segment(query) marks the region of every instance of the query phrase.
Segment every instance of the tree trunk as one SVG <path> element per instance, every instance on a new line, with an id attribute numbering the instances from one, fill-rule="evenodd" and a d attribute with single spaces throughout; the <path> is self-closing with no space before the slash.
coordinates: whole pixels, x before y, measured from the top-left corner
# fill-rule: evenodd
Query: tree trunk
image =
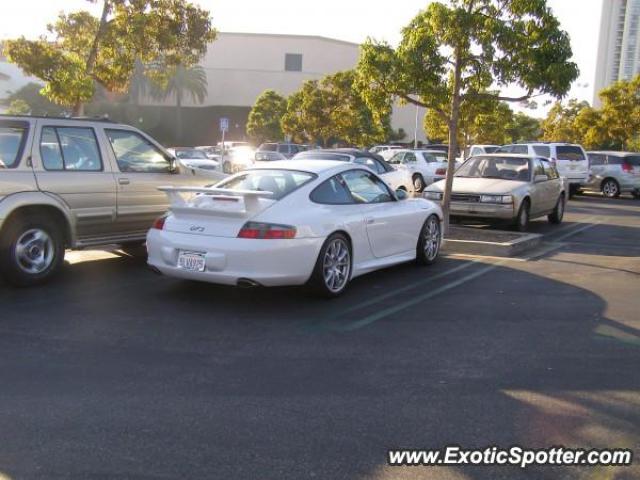
<path id="1" fill-rule="evenodd" d="M 179 88 L 176 94 L 176 111 L 177 133 L 177 141 L 178 145 L 182 145 L 182 130 L 183 132 L 182 123 L 182 94 Z"/>
<path id="2" fill-rule="evenodd" d="M 451 193 L 452 189 L 455 166 L 457 143 L 458 124 L 460 108 L 460 96 L 462 68 L 460 55 L 458 51 L 455 52 L 454 80 L 451 103 L 451 115 L 449 121 L 449 142 L 448 163 L 446 175 L 445 188 L 442 205 L 444 217 L 444 233 L 447 234 L 449 230 L 449 217 Z"/>
<path id="3" fill-rule="evenodd" d="M 85 73 L 90 76 L 92 75 L 95 67 L 99 45 L 99 43 L 104 34 L 105 28 L 106 27 L 108 14 L 110 9 L 109 0 L 104 0 L 102 14 L 101 13 L 100 23 L 92 44 L 91 49 L 87 58 L 85 69 Z M 84 115 L 84 101 L 79 99 L 78 98 L 73 108 L 73 116 L 80 116 Z"/>

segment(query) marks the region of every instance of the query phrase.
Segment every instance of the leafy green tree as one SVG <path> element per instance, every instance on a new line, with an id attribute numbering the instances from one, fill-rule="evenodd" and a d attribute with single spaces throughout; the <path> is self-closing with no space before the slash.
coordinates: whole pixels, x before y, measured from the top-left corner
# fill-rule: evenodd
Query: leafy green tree
<path id="1" fill-rule="evenodd" d="M 273 90 L 265 90 L 257 99 L 249 114 L 246 130 L 248 135 L 255 143 L 259 144 L 268 141 L 275 141 L 283 138 L 283 132 L 281 126 L 281 121 L 287 109 L 287 100 L 282 96 Z"/>
<path id="2" fill-rule="evenodd" d="M 25 115 L 31 113 L 31 109 L 29 105 L 24 100 L 20 99 L 16 99 L 11 101 L 7 110 L 7 114 L 14 115 Z"/>
<path id="3" fill-rule="evenodd" d="M 85 10 L 61 15 L 54 23 L 48 26 L 48 35 L 34 41 L 22 38 L 4 41 L 4 50 L 9 60 L 19 66 L 28 74 L 42 79 L 45 83 L 43 94 L 52 101 L 61 105 L 72 106 L 74 115 L 83 115 L 84 104 L 94 96 L 96 82 L 111 91 L 124 92 L 127 88 L 137 58 L 145 65 L 151 64 L 163 66 L 149 72 L 157 83 L 164 85 L 167 80 L 167 72 L 179 65 L 189 67 L 197 62 L 206 51 L 207 44 L 215 39 L 216 32 L 212 27 L 208 12 L 186 1 L 178 0 L 102 0 L 102 13 L 98 19 Z"/>
<path id="4" fill-rule="evenodd" d="M 601 113 L 602 128 L 604 132 L 605 142 L 613 146 L 625 150 L 634 149 L 640 149 L 640 74 L 631 80 L 617 82 L 598 92 L 602 103 Z"/>
<path id="5" fill-rule="evenodd" d="M 370 107 L 376 110 L 389 107 L 395 98 L 430 109 L 437 113 L 449 125 L 450 162 L 452 166 L 458 140 L 458 126 L 461 108 L 467 103 L 486 98 L 498 101 L 524 101 L 543 93 L 560 98 L 565 95 L 578 75 L 578 68 L 570 59 L 572 55 L 569 37 L 562 29 L 544 0 L 451 0 L 447 3 L 432 2 L 404 28 L 399 46 L 395 49 L 386 43 L 369 40 L 362 45 L 358 69 L 358 85 Z M 448 170 L 443 204 L 447 229 L 449 204 L 453 179 L 453 169 Z M 498 90 L 509 85 L 521 88 L 522 95 L 511 97 L 490 90 Z"/>
<path id="6" fill-rule="evenodd" d="M 65 108 L 53 103 L 40 93 L 43 87 L 41 84 L 30 82 L 10 94 L 4 102 L 10 105 L 16 103 L 12 110 L 14 113 L 30 113 L 33 115 L 61 115 L 65 113 Z M 23 109 L 26 104 L 26 111 L 20 112 L 16 110 L 20 104 L 24 106 L 19 107 Z"/>
<path id="7" fill-rule="evenodd" d="M 182 119 L 182 107 L 185 96 L 189 96 L 194 103 L 203 103 L 207 96 L 208 85 L 206 72 L 201 66 L 197 65 L 190 67 L 179 65 L 172 69 L 167 83 L 165 88 L 160 90 L 155 90 L 152 95 L 157 98 L 165 99 L 170 98 L 175 99 L 176 111 L 177 133 L 177 142 L 182 141 L 183 124 Z"/>
<path id="8" fill-rule="evenodd" d="M 355 86 L 355 74 L 352 70 L 329 75 L 318 81 L 306 81 L 301 89 L 290 96 L 287 102 L 287 111 L 282 119 L 282 127 L 284 132 L 291 135 L 298 140 L 325 145 L 330 141 L 340 141 L 353 145 L 367 145 L 383 141 L 392 135 L 390 123 L 390 110 L 379 111 L 369 107 Z"/>
<path id="9" fill-rule="evenodd" d="M 479 101 L 465 103 L 461 108 L 458 126 L 458 143 L 462 148 L 474 144 L 503 144 L 507 142 L 508 135 L 506 129 L 513 116 L 513 112 L 507 104 L 489 99 L 479 99 Z M 429 138 L 449 138 L 449 125 L 437 112 L 429 110 L 425 116 L 424 123 L 426 133 Z"/>
<path id="10" fill-rule="evenodd" d="M 534 141 L 539 139 L 542 134 L 540 120 L 532 117 L 522 112 L 518 112 L 513 115 L 510 122 L 506 126 L 507 142 L 514 143 L 524 141 Z"/>
<path id="11" fill-rule="evenodd" d="M 581 110 L 589 106 L 585 101 L 580 102 L 576 99 L 572 99 L 565 105 L 560 102 L 556 102 L 550 110 L 546 118 L 541 123 L 543 134 L 542 140 L 547 141 L 563 141 L 575 143 L 580 143 L 582 139 L 580 133 L 576 128 L 575 123 L 576 118 Z"/>

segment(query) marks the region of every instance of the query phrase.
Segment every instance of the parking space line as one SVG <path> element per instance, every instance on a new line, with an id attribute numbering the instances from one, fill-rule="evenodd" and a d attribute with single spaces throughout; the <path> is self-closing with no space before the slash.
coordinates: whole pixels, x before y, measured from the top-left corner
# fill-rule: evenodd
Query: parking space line
<path id="1" fill-rule="evenodd" d="M 345 331 L 353 331 L 369 325 L 381 319 L 424 301 L 432 297 L 452 289 L 487 273 L 497 268 L 507 262 L 503 260 L 484 267 L 461 278 L 448 283 L 428 292 L 379 311 L 363 318 L 343 325 L 339 325 L 331 328 L 332 330 Z"/>
<path id="2" fill-rule="evenodd" d="M 349 332 L 360 329 L 388 316 L 420 303 L 428 299 L 464 284 L 472 280 L 492 271 L 512 260 L 508 258 L 503 258 L 480 269 L 470 273 L 458 279 L 445 284 L 433 290 L 381 310 L 355 321 L 343 324 L 329 326 L 329 330 Z M 561 248 L 565 244 L 559 243 L 563 240 L 601 224 L 603 220 L 600 219 L 593 223 L 589 223 L 573 229 L 560 237 L 548 248 L 542 251 L 534 252 L 527 260 L 543 255 L 551 251 Z M 407 286 L 371 300 L 355 306 L 345 311 L 353 311 L 368 305 L 372 305 L 401 291 L 409 290 L 410 286 Z M 440 274 L 440 277 L 459 271 L 470 266 L 480 262 L 480 259 L 474 259 L 460 266 Z M 599 216 L 594 216 L 589 219 L 595 219 Z"/>
<path id="3" fill-rule="evenodd" d="M 419 287 L 462 270 L 468 268 L 478 262 L 477 258 L 476 260 L 472 260 L 440 273 L 432 276 L 430 276 L 421 281 L 413 283 L 378 296 L 369 300 L 359 303 L 351 307 L 342 310 L 342 313 L 347 313 L 355 311 L 380 302 L 396 295 Z"/>

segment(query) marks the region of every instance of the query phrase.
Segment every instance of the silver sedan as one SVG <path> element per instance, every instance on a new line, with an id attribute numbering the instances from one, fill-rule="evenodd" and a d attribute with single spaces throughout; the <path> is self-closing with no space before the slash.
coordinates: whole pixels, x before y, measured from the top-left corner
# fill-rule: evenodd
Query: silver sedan
<path id="1" fill-rule="evenodd" d="M 551 223 L 558 224 L 562 222 L 567 198 L 566 182 L 561 178 L 553 165 L 545 158 L 503 154 L 493 154 L 470 157 L 455 173 L 453 185 L 450 212 L 452 216 L 493 221 L 499 220 L 511 222 L 520 231 L 525 231 L 531 219 L 547 215 Z M 424 193 L 424 197 L 431 200 L 442 200 L 445 184 L 445 179 L 430 185 Z"/>

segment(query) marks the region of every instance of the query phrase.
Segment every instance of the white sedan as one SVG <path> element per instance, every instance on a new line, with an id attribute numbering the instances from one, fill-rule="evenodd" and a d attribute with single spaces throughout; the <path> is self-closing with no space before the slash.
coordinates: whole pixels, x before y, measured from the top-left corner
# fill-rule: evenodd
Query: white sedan
<path id="1" fill-rule="evenodd" d="M 154 270 L 170 276 L 220 284 L 244 286 L 274 286 L 310 284 L 315 290 L 327 296 L 342 294 L 351 279 L 374 270 L 413 260 L 425 266 L 436 261 L 440 248 L 442 212 L 437 204 L 422 198 L 409 199 L 404 191 L 393 192 L 375 173 L 360 165 L 336 161 L 290 160 L 273 162 L 238 173 L 212 187 L 162 187 L 171 200 L 170 212 L 156 221 L 147 236 L 148 263 Z"/>
<path id="2" fill-rule="evenodd" d="M 413 190 L 418 193 L 422 192 L 425 187 L 446 177 L 446 172 L 448 164 L 447 156 L 446 152 L 427 150 L 398 150 L 387 162 L 399 170 L 404 170 L 408 171 L 412 180 Z M 456 161 L 456 168 L 459 166 Z"/>

